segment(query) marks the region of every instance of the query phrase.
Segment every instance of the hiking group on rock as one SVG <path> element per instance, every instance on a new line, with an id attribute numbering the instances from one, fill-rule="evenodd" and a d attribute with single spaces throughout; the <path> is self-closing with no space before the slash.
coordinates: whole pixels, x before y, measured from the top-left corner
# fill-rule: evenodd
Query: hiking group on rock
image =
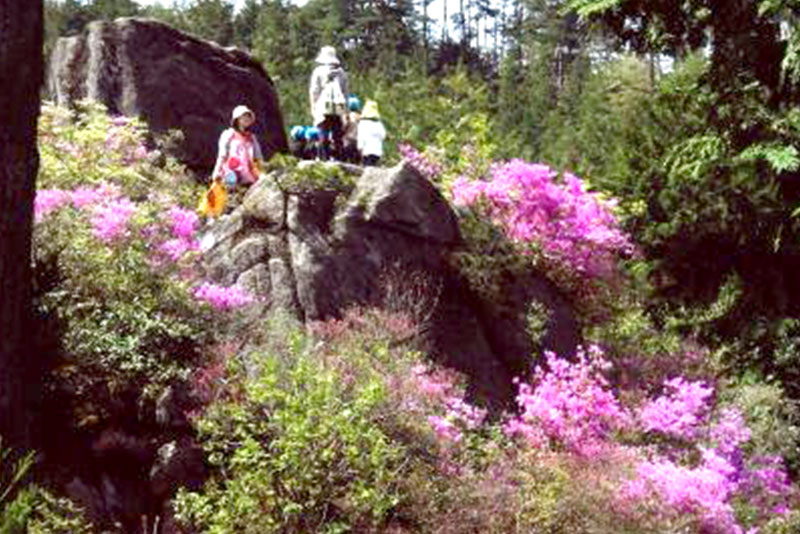
<path id="1" fill-rule="evenodd" d="M 377 165 L 383 155 L 383 142 L 386 136 L 386 131 L 381 121 L 377 103 L 368 99 L 362 110 L 362 101 L 355 95 L 349 93 L 348 77 L 336 55 L 335 49 L 331 46 L 323 46 L 315 59 L 317 66 L 312 73 L 309 88 L 309 96 L 313 126 L 293 126 L 290 131 L 290 149 L 293 155 L 301 159 L 339 160 L 357 164 Z"/>
<path id="2" fill-rule="evenodd" d="M 299 159 L 334 160 L 377 167 L 382 157 L 386 130 L 381 120 L 377 102 L 368 99 L 364 105 L 358 97 L 348 92 L 348 75 L 341 66 L 333 46 L 323 46 L 315 60 L 317 66 L 312 72 L 309 89 L 310 103 L 314 126 L 293 126 L 290 130 L 290 152 Z M 198 209 L 201 213 L 215 217 L 221 213 L 227 200 L 226 188 L 230 190 L 239 185 L 248 187 L 258 181 L 263 168 L 264 156 L 256 136 L 249 130 L 256 122 L 256 114 L 245 105 L 238 105 L 232 111 L 230 125 L 219 137 L 217 156 L 212 176 L 211 187 L 202 198 Z"/>
<path id="3" fill-rule="evenodd" d="M 383 144 L 387 132 L 381 120 L 377 102 L 368 99 L 363 107 L 360 99 L 349 91 L 348 76 L 337 57 L 333 46 L 323 46 L 315 60 L 317 65 L 312 73 L 309 88 L 310 104 L 313 126 L 293 126 L 290 130 L 290 152 L 300 159 L 335 160 L 370 166 L 378 165 L 383 155 Z M 221 181 L 230 187 L 237 184 L 252 185 L 258 178 L 258 168 L 263 160 L 263 154 L 255 135 L 248 130 L 256 123 L 255 113 L 244 105 L 239 105 L 232 111 L 231 126 L 220 135 L 216 162 L 212 176 L 215 181 Z"/>

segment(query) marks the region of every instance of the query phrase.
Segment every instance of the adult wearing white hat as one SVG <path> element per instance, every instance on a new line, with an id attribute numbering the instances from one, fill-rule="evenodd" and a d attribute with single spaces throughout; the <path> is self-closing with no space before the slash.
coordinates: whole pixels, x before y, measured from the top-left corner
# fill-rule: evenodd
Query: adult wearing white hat
<path id="1" fill-rule="evenodd" d="M 342 153 L 342 140 L 344 121 L 347 110 L 348 80 L 347 74 L 342 68 L 334 47 L 330 46 L 323 46 L 315 59 L 317 66 L 312 73 L 310 82 L 309 91 L 312 117 L 315 125 L 326 134 L 322 143 L 329 156 L 331 140 L 333 144 L 333 156 L 339 158 Z"/>
<path id="2" fill-rule="evenodd" d="M 212 176 L 215 180 L 223 179 L 230 185 L 240 184 L 249 186 L 258 180 L 258 163 L 263 160 L 263 155 L 256 136 L 248 129 L 255 123 L 256 119 L 254 112 L 244 105 L 237 105 L 231 113 L 231 127 L 223 131 L 219 138 L 218 149 L 218 156 Z"/>

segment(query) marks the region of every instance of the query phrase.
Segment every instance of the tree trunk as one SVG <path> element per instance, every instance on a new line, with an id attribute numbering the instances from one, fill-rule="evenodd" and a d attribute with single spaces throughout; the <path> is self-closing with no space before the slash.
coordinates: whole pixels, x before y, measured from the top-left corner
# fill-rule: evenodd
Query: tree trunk
<path id="1" fill-rule="evenodd" d="M 38 355 L 34 347 L 36 338 L 32 331 L 31 288 L 31 240 L 34 190 L 39 161 L 36 140 L 43 70 L 42 42 L 43 16 L 43 0 L 0 0 L 0 108 L 0 434 L 9 442 L 24 448 L 32 445 L 32 434 L 35 427 L 35 404 L 39 391 Z"/>
<path id="2" fill-rule="evenodd" d="M 448 19 L 447 4 L 447 0 L 443 0 L 443 17 L 442 22 L 443 26 L 442 33 L 442 38 L 443 42 L 446 42 L 448 37 Z"/>
<path id="3" fill-rule="evenodd" d="M 428 6 L 429 0 L 422 0 L 423 10 L 423 23 L 424 45 L 424 58 L 425 72 L 429 71 L 428 70 L 429 40 L 428 21 Z"/>

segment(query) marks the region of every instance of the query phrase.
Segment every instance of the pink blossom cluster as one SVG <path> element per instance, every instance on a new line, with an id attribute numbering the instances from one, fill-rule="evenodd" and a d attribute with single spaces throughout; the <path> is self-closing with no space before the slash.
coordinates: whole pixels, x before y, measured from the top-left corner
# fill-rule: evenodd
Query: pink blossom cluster
<path id="1" fill-rule="evenodd" d="M 92 215 L 90 222 L 93 228 L 93 234 L 101 241 L 107 243 L 112 243 L 126 236 L 130 220 L 137 211 L 136 205 L 127 198 L 121 197 L 94 206 Z"/>
<path id="2" fill-rule="evenodd" d="M 121 197 L 122 193 L 119 187 L 114 184 L 103 183 L 96 187 L 80 186 L 71 192 L 72 203 L 77 208 L 82 208 L 94 206 L 108 200 L 112 200 Z"/>
<path id="3" fill-rule="evenodd" d="M 456 388 L 455 380 L 453 375 L 443 370 L 433 370 L 422 364 L 416 364 L 411 370 L 417 388 L 432 400 L 442 402 L 446 397 L 450 396 L 452 391 Z"/>
<path id="4" fill-rule="evenodd" d="M 624 493 L 635 500 L 651 500 L 654 496 L 674 514 L 692 513 L 703 522 L 703 531 L 722 534 L 741 534 L 745 532 L 734 516 L 733 498 L 743 499 L 759 511 L 760 521 L 766 521 L 775 516 L 789 513 L 789 504 L 796 496 L 790 484 L 781 457 L 764 457 L 748 459 L 742 447 L 750 438 L 750 431 L 738 410 L 728 408 L 720 411 L 713 424 L 709 424 L 706 418 L 691 426 L 692 430 L 681 435 L 707 441 L 711 446 L 695 444 L 702 458 L 697 465 L 685 465 L 665 456 L 659 456 L 637 463 L 636 476 L 625 489 Z M 698 428 L 701 423 L 705 428 Z"/>
<path id="5" fill-rule="evenodd" d="M 558 173 L 544 164 L 531 164 L 521 160 L 514 160 L 493 167 L 490 181 L 461 179 L 455 181 L 452 190 L 456 204 L 468 206 L 484 201 L 490 215 L 514 242 L 539 246 L 547 256 L 564 263 L 579 272 L 589 276 L 607 277 L 612 273 L 617 255 L 631 253 L 633 248 L 628 236 L 620 229 L 611 204 L 600 199 L 598 195 L 586 191 L 581 180 L 570 173 L 564 173 L 562 182 L 557 181 Z"/>
<path id="6" fill-rule="evenodd" d="M 753 506 L 760 512 L 760 519 L 767 520 L 773 517 L 787 514 L 791 511 L 789 504 L 797 499 L 796 492 L 790 481 L 785 468 L 783 460 L 780 456 L 771 455 L 752 458 L 747 469 L 742 475 L 739 482 L 740 492 L 747 500 Z"/>
<path id="7" fill-rule="evenodd" d="M 80 187 L 73 191 L 68 191 L 56 189 L 42 190 L 37 192 L 34 203 L 35 222 L 41 222 L 43 217 L 56 210 L 70 204 L 79 209 L 89 210 L 92 214 L 90 221 L 93 228 L 93 234 L 102 241 L 108 243 L 118 240 L 126 233 L 129 221 L 136 211 L 136 205 L 128 199 L 122 196 L 119 189 L 106 183 L 94 188 L 88 187 Z"/>
<path id="8" fill-rule="evenodd" d="M 171 237 L 159 244 L 157 250 L 172 261 L 179 261 L 183 256 L 189 252 L 200 251 L 200 246 L 199 241 L 194 237 L 199 223 L 199 219 L 195 212 L 176 206 L 171 206 L 166 215 L 166 220 Z"/>
<path id="9" fill-rule="evenodd" d="M 160 243 L 157 248 L 158 252 L 173 262 L 177 262 L 189 252 L 195 252 L 200 250 L 199 241 L 182 238 L 172 238 Z"/>
<path id="10" fill-rule="evenodd" d="M 199 223 L 199 218 L 195 211 L 186 209 L 172 205 L 167 213 L 171 234 L 177 238 L 193 238 Z"/>
<path id="11" fill-rule="evenodd" d="M 679 376 L 664 383 L 669 392 L 665 395 L 648 402 L 638 411 L 638 418 L 644 431 L 661 433 L 668 436 L 687 440 L 691 440 L 695 438 L 710 408 L 709 403 L 713 390 L 702 382 L 690 382 Z"/>
<path id="12" fill-rule="evenodd" d="M 731 408 L 723 408 L 720 412 L 714 425 L 708 430 L 707 435 L 708 440 L 715 445 L 716 449 L 726 456 L 731 457 L 739 453 L 741 446 L 750 440 L 751 432 L 747 426 L 743 416 L 739 410 Z M 694 431 L 692 435 L 697 434 Z"/>
<path id="13" fill-rule="evenodd" d="M 610 366 L 600 349 L 592 347 L 579 353 L 572 363 L 548 353 L 546 365 L 537 368 L 530 384 L 520 383 L 517 399 L 520 413 L 506 422 L 504 429 L 509 436 L 522 436 L 531 447 L 560 449 L 590 462 L 598 460 L 620 462 L 632 467 L 633 478 L 621 483 L 618 500 L 627 509 L 637 509 L 643 503 L 656 504 L 659 514 L 674 518 L 689 515 L 696 519 L 702 532 L 709 534 L 753 534 L 755 529 L 746 531 L 737 519 L 733 504 L 736 500 L 750 503 L 761 515 L 753 524 L 760 524 L 778 515 L 787 513 L 796 496 L 780 457 L 748 458 L 744 446 L 750 440 L 750 432 L 739 410 L 725 408 L 711 418 L 712 388 L 702 382 L 675 378 L 665 382 L 666 394 L 647 402 L 632 416 L 620 404 L 603 375 Z M 617 430 L 629 435 L 635 431 L 660 433 L 685 440 L 682 444 L 662 444 L 658 449 L 625 446 L 615 439 Z M 460 439 L 454 418 L 446 417 L 430 420 L 439 435 L 452 440 Z"/>
<path id="14" fill-rule="evenodd" d="M 533 384 L 519 383 L 518 403 L 521 413 L 506 423 L 505 430 L 508 435 L 521 435 L 533 446 L 540 447 L 555 443 L 580 456 L 591 456 L 604 449 L 607 441 L 613 432 L 627 428 L 630 424 L 630 416 L 617 400 L 603 374 L 609 365 L 600 349 L 595 346 L 580 351 L 574 364 L 551 353 L 546 354 L 546 368 L 540 365 L 534 373 Z"/>
<path id="15" fill-rule="evenodd" d="M 445 441 L 460 442 L 463 430 L 475 430 L 485 421 L 487 411 L 465 401 L 462 396 L 456 394 L 456 386 L 454 378 L 451 374 L 441 370 L 432 370 L 421 364 L 412 367 L 412 373 L 415 385 L 418 390 L 426 395 L 427 399 L 437 408 L 444 411 L 444 416 L 432 415 L 427 418 L 438 437 Z"/>
<path id="16" fill-rule="evenodd" d="M 411 145 L 406 143 L 400 143 L 397 147 L 401 155 L 416 169 L 425 177 L 432 180 L 441 174 L 443 170 L 441 165 L 419 151 Z"/>
<path id="17" fill-rule="evenodd" d="M 193 296 L 199 301 L 207 303 L 216 309 L 226 311 L 245 306 L 255 301 L 254 296 L 237 285 L 227 287 L 205 282 L 193 289 Z"/>
<path id="18" fill-rule="evenodd" d="M 47 215 L 54 211 L 70 204 L 79 209 L 93 206 L 107 200 L 112 200 L 122 196 L 118 187 L 108 184 L 102 184 L 96 187 L 81 186 L 72 191 L 57 189 L 43 189 L 36 192 L 34 207 L 35 222 L 40 222 Z"/>
<path id="19" fill-rule="evenodd" d="M 38 224 L 47 215 L 70 203 L 72 199 L 70 192 L 58 189 L 44 189 L 37 191 L 34 202 L 34 219 Z"/>
<path id="20" fill-rule="evenodd" d="M 736 520 L 731 500 L 738 487 L 733 478 L 736 470 L 727 460 L 712 449 L 701 448 L 702 460 L 697 467 L 687 467 L 663 458 L 640 462 L 637 467 L 637 477 L 626 489 L 626 493 L 635 499 L 647 500 L 654 495 L 675 514 L 694 514 L 703 522 L 703 532 L 711 532 L 721 534 L 739 534 L 743 532 Z"/>
<path id="21" fill-rule="evenodd" d="M 455 396 L 450 396 L 446 402 L 447 416 L 452 420 L 459 421 L 466 429 L 473 430 L 479 427 L 484 421 L 487 414 L 486 410 L 466 402 L 463 398 Z"/>
<path id="22" fill-rule="evenodd" d="M 428 417 L 428 421 L 432 426 L 437 436 L 444 441 L 460 442 L 462 438 L 462 433 L 456 424 L 449 419 L 445 417 L 434 415 Z"/>

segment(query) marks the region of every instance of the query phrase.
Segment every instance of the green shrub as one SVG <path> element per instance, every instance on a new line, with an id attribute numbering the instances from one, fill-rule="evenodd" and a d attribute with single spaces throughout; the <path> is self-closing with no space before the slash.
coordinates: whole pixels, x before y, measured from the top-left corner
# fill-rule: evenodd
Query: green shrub
<path id="1" fill-rule="evenodd" d="M 109 116 L 105 107 L 93 101 L 81 101 L 72 109 L 55 106 L 47 102 L 43 104 L 39 124 L 39 137 L 40 163 L 36 186 L 40 189 L 73 189 L 79 186 L 95 186 L 104 183 L 113 183 L 122 187 L 123 192 L 133 198 L 142 198 L 155 193 L 161 195 L 168 194 L 183 203 L 195 200 L 197 195 L 193 180 L 188 177 L 185 169 L 174 159 L 154 151 L 143 122 L 135 118 Z"/>
<path id="2" fill-rule="evenodd" d="M 746 448 L 752 455 L 761 456 L 777 455 L 785 460 L 791 471 L 796 473 L 800 466 L 800 453 L 797 448 L 800 441 L 800 411 L 796 403 L 787 397 L 781 385 L 775 381 L 767 382 L 758 379 L 755 374 L 749 373 L 730 385 L 721 395 L 722 404 L 735 406 L 741 411 L 751 432 L 751 437 Z"/>
<path id="3" fill-rule="evenodd" d="M 198 430 L 216 474 L 201 493 L 181 492 L 175 502 L 179 518 L 205 532 L 238 533 L 342 532 L 357 527 L 377 532 L 402 499 L 401 485 L 409 466 L 405 464 L 403 448 L 391 440 L 372 419 L 386 397 L 383 383 L 374 380 L 358 381 L 345 391 L 336 374 L 316 361 L 304 336 L 296 332 L 290 335 L 289 355 L 251 353 L 250 358 L 258 358 L 258 375 L 244 385 L 244 398 L 212 405 L 198 423 Z"/>
<path id="4" fill-rule="evenodd" d="M 32 516 L 28 526 L 28 534 L 93 534 L 96 529 L 88 522 L 80 508 L 67 498 L 57 497 L 48 491 L 38 488 L 36 492 L 36 502 Z"/>

